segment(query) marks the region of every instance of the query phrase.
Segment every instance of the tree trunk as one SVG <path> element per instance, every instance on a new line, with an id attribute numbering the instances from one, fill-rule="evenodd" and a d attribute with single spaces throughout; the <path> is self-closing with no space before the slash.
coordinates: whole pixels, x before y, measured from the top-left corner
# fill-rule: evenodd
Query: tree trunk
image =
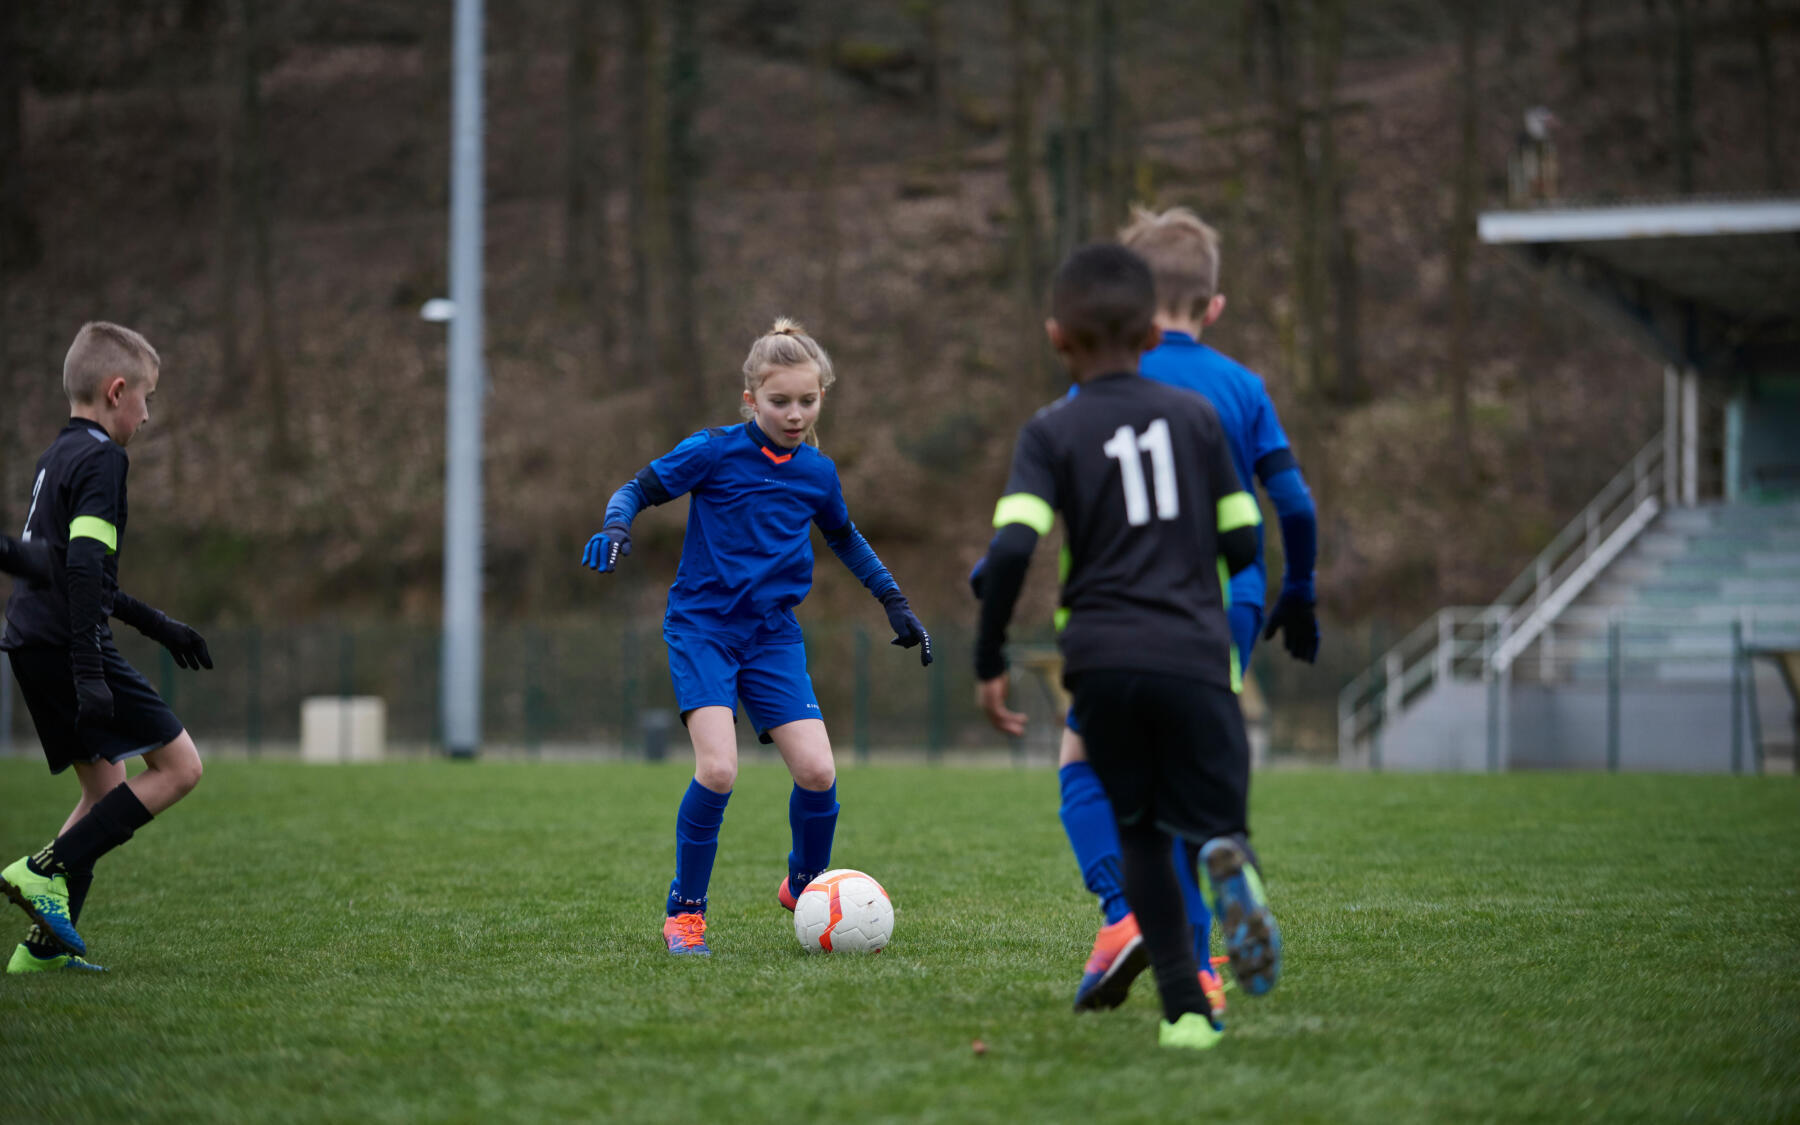
<path id="1" fill-rule="evenodd" d="M 1085 239 L 1087 210 L 1084 151 L 1086 144 L 1081 121 L 1081 44 L 1084 39 L 1084 19 L 1086 0 L 1063 0 L 1060 33 L 1057 42 L 1057 71 L 1061 97 L 1055 161 L 1056 190 L 1055 199 L 1056 248 L 1058 259 L 1066 256 Z"/>
<path id="2" fill-rule="evenodd" d="M 1780 147 L 1780 107 L 1772 45 L 1777 29 L 1767 0 L 1752 0 L 1755 19 L 1754 35 L 1757 51 L 1757 75 L 1762 104 L 1762 120 L 1765 169 L 1765 186 L 1773 192 L 1785 189 L 1785 176 Z"/>
<path id="3" fill-rule="evenodd" d="M 1479 11 L 1475 4 L 1457 3 L 1458 69 L 1454 94 L 1458 110 L 1458 150 L 1454 176 L 1454 212 L 1448 239 L 1451 322 L 1446 382 L 1451 402 L 1450 450 L 1459 480 L 1466 486 L 1472 478 L 1470 399 L 1470 382 L 1472 354 L 1472 312 L 1471 273 L 1479 183 L 1477 49 Z"/>
<path id="4" fill-rule="evenodd" d="M 260 73 L 266 49 L 266 25 L 260 22 L 257 0 L 233 0 L 239 11 L 239 73 L 242 122 L 240 140 L 244 171 L 239 181 L 245 193 L 241 215 L 249 229 L 258 317 L 257 368 L 271 425 L 271 458 L 277 465 L 290 466 L 299 460 L 290 425 L 285 355 L 279 340 L 280 318 L 275 287 L 271 185 L 265 140 L 264 107 L 260 89 Z"/>
<path id="5" fill-rule="evenodd" d="M 931 108 L 940 156 L 948 169 L 954 172 L 961 164 L 957 132 L 954 87 L 945 0 L 918 0 L 913 8 L 924 45 L 923 92 Z M 830 5 L 831 19 L 840 26 L 845 5 L 834 3 Z"/>
<path id="6" fill-rule="evenodd" d="M 660 380 L 663 371 L 658 318 L 658 248 L 664 210 L 665 172 L 660 88 L 657 78 L 657 0 L 628 0 L 621 103 L 625 158 L 628 175 L 628 223 L 630 234 L 632 290 L 627 303 L 631 315 L 625 329 L 634 381 Z"/>
<path id="7" fill-rule="evenodd" d="M 1574 53 L 1580 88 L 1585 93 L 1593 91 L 1595 83 L 1592 55 L 1591 30 L 1592 0 L 1577 0 L 1574 10 L 1575 36 Z"/>
<path id="8" fill-rule="evenodd" d="M 1093 86 L 1092 141 L 1088 147 L 1092 171 L 1090 178 L 1097 212 L 1093 225 L 1095 229 L 1112 230 L 1125 222 L 1130 200 L 1128 129 L 1117 72 L 1118 38 L 1118 15 L 1111 0 L 1097 0 L 1094 7 L 1092 82 Z"/>
<path id="9" fill-rule="evenodd" d="M 670 361 L 679 373 L 676 380 L 690 388 L 696 403 L 706 402 L 709 388 L 700 340 L 701 313 L 696 299 L 701 268 L 700 251 L 695 224 L 695 197 L 704 170 L 695 130 L 702 94 L 702 50 L 698 0 L 673 0 L 669 65 L 667 74 L 670 258 L 667 323 L 670 345 Z"/>
<path id="10" fill-rule="evenodd" d="M 241 54 L 238 44 L 244 34 L 236 3 L 221 7 L 216 28 L 214 67 L 217 86 L 217 232 L 216 307 L 213 319 L 218 338 L 220 391 L 243 384 L 238 297 L 241 280 L 242 171 L 240 163 L 241 100 L 238 95 Z"/>
<path id="11" fill-rule="evenodd" d="M 605 139 L 599 100 L 599 68 L 604 35 L 600 0 L 571 0 L 566 87 L 566 164 L 563 287 L 586 320 L 601 367 L 616 338 L 616 318 L 609 263 L 611 239 L 607 205 L 610 194 L 609 160 L 604 157 Z"/>
<path id="12" fill-rule="evenodd" d="M 1302 100 L 1303 71 L 1296 56 L 1300 41 L 1290 0 L 1263 0 L 1263 24 L 1269 52 L 1271 92 L 1274 109 L 1272 122 L 1274 146 L 1282 179 L 1286 182 L 1287 235 L 1292 259 L 1291 283 L 1296 319 L 1288 335 L 1287 359 L 1302 392 L 1309 394 L 1319 389 L 1322 300 L 1319 282 L 1318 187 L 1307 149 Z"/>
<path id="13" fill-rule="evenodd" d="M 834 98 L 834 66 L 844 33 L 844 5 L 833 3 L 824 19 L 823 34 L 814 55 L 815 115 L 813 128 L 816 142 L 812 192 L 818 238 L 820 280 L 815 317 L 804 318 L 814 331 L 827 331 L 836 321 L 840 279 L 841 241 L 837 208 L 837 189 L 839 138 L 836 105 Z"/>
<path id="14" fill-rule="evenodd" d="M 1323 233 L 1325 247 L 1319 290 L 1330 289 L 1334 318 L 1332 345 L 1328 354 L 1321 338 L 1315 336 L 1319 367 L 1333 367 L 1336 397 L 1346 403 L 1362 400 L 1360 357 L 1360 289 L 1353 233 L 1346 224 L 1346 171 L 1340 160 L 1336 140 L 1336 92 L 1344 42 L 1345 0 L 1317 0 L 1318 11 L 1315 97 L 1318 103 L 1318 169 L 1315 199 L 1319 214 L 1318 229 Z M 1315 321 L 1322 325 L 1327 315 L 1322 306 L 1315 313 Z"/>
<path id="15" fill-rule="evenodd" d="M 19 3 L 0 3 L 0 279 L 32 268 L 42 260 L 41 235 L 31 208 L 26 179 L 23 102 L 24 90 L 24 50 L 19 27 L 23 5 Z"/>
<path id="16" fill-rule="evenodd" d="M 1030 43 L 1031 24 L 1028 0 L 1008 0 L 1008 39 L 1011 70 L 1008 180 L 1013 212 L 1010 261 L 1019 337 L 1017 343 L 1021 374 L 1030 374 L 1033 384 L 1040 365 L 1039 325 L 1043 314 L 1037 296 L 1039 291 L 1038 216 L 1032 177 L 1034 128 L 1031 108 L 1034 80 Z"/>
<path id="17" fill-rule="evenodd" d="M 1690 0 L 1672 0 L 1674 16 L 1673 26 L 1674 80 L 1673 100 L 1674 122 L 1674 138 L 1677 190 L 1684 195 L 1695 191 L 1694 75 L 1694 47 Z"/>

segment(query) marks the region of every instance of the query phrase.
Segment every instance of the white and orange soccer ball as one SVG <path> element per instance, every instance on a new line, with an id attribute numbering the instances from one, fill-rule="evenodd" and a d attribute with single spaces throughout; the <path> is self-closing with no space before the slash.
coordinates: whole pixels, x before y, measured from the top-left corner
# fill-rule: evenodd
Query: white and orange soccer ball
<path id="1" fill-rule="evenodd" d="M 850 869 L 834 869 L 825 872 L 809 883 L 798 897 L 794 913 L 795 933 L 803 949 L 809 952 L 877 952 L 887 945 L 893 934 L 895 915 L 887 892 L 877 881 L 863 872 Z"/>

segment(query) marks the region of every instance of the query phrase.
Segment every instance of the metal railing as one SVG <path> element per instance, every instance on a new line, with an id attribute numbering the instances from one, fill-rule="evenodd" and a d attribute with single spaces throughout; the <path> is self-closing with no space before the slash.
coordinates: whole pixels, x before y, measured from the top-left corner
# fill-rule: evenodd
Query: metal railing
<path id="1" fill-rule="evenodd" d="M 1487 676 L 1496 663 L 1508 666 L 1651 521 L 1658 510 L 1665 450 L 1664 436 L 1659 433 L 1565 526 L 1489 607 L 1453 607 L 1438 611 L 1341 690 L 1338 711 L 1340 761 L 1350 761 L 1391 720 L 1442 678 L 1477 679 Z"/>

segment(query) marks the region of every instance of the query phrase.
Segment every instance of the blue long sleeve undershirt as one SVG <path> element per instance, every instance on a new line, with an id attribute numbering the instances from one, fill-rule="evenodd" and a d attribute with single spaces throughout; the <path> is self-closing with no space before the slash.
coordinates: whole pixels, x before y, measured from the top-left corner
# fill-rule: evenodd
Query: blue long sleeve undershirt
<path id="1" fill-rule="evenodd" d="M 1282 533 L 1285 567 L 1282 590 L 1283 595 L 1294 595 L 1309 601 L 1316 600 L 1314 578 L 1317 544 L 1317 519 L 1315 505 L 1298 465 L 1294 463 L 1264 478 L 1263 484 L 1275 508 Z"/>
<path id="2" fill-rule="evenodd" d="M 827 545 L 851 573 L 878 599 L 885 601 L 888 597 L 899 593 L 898 585 L 865 538 L 852 524 L 846 524 L 843 528 L 824 533 Z"/>

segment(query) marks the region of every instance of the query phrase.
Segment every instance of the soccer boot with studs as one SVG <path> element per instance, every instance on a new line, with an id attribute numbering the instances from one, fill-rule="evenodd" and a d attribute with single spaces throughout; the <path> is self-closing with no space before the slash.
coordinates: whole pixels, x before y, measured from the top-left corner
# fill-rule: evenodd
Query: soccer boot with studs
<path id="1" fill-rule="evenodd" d="M 704 914 L 691 912 L 667 916 L 663 928 L 663 934 L 668 951 L 672 954 L 710 956 L 710 949 L 705 940 L 706 923 Z"/>
<path id="2" fill-rule="evenodd" d="M 1275 917 L 1269 909 L 1260 877 L 1242 844 L 1232 837 L 1217 837 L 1201 848 L 1200 863 L 1216 915 L 1224 933 L 1229 964 L 1239 985 L 1252 996 L 1265 995 L 1275 987 L 1280 974 L 1281 940 Z"/>
<path id="3" fill-rule="evenodd" d="M 1172 1023 L 1164 1020 L 1159 1026 L 1159 1046 L 1166 1048 L 1197 1050 L 1207 1050 L 1216 1045 L 1223 1036 L 1223 1028 L 1203 1013 L 1189 1011 Z"/>
<path id="4" fill-rule="evenodd" d="M 1098 1010 L 1116 1008 L 1127 998 L 1133 980 L 1148 966 L 1148 952 L 1134 914 L 1128 913 L 1118 921 L 1101 927 L 1097 935 L 1074 1001 L 1075 1010 Z"/>
<path id="5" fill-rule="evenodd" d="M 68 912 L 69 901 L 66 880 L 62 875 L 43 876 L 32 871 L 26 858 L 21 858 L 0 872 L 0 890 L 29 916 L 34 924 L 41 928 L 53 942 L 71 954 L 80 955 L 86 952 L 85 944 L 75 929 Z"/>
<path id="6" fill-rule="evenodd" d="M 76 955 L 58 954 L 47 957 L 38 957 L 23 942 L 15 947 L 5 971 L 8 975 L 64 970 L 69 971 L 106 972 L 105 968 Z"/>

